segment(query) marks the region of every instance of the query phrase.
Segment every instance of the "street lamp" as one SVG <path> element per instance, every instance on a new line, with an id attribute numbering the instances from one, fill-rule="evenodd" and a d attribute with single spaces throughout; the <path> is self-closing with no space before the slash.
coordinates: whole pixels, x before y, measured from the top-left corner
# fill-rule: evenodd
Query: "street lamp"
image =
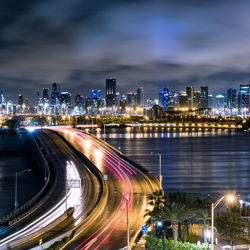
<path id="1" fill-rule="evenodd" d="M 117 190 L 114 190 L 114 193 L 116 193 L 120 194 L 122 198 L 126 201 L 127 216 L 127 250 L 129 250 L 129 224 L 128 209 L 128 199 L 125 198 L 123 194 L 122 196 L 122 193 Z"/>
<path id="2" fill-rule="evenodd" d="M 29 172 L 32 170 L 30 169 L 26 169 L 18 172 L 16 172 L 15 177 L 15 201 L 14 205 L 15 207 L 15 211 L 16 211 L 18 206 L 17 195 L 17 179 L 18 175 L 21 175 L 22 173 Z"/>
<path id="3" fill-rule="evenodd" d="M 161 220 L 157 220 L 156 224 L 157 228 L 157 232 L 159 229 L 160 228 L 164 227 L 163 226 L 163 222 Z M 162 230 L 163 236 L 163 250 L 165 250 L 165 230 Z"/>
<path id="4" fill-rule="evenodd" d="M 214 250 L 214 210 L 219 204 L 223 199 L 225 199 L 230 203 L 234 202 L 235 200 L 235 196 L 231 194 L 229 195 L 225 195 L 223 196 L 218 200 L 214 203 L 212 203 L 211 208 L 211 218 L 212 216 L 211 221 L 211 250 Z"/>

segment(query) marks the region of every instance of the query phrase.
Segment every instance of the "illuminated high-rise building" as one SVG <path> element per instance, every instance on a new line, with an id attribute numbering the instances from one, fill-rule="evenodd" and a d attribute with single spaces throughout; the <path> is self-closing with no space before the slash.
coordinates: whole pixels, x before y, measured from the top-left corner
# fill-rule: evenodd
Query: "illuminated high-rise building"
<path id="1" fill-rule="evenodd" d="M 226 105 L 226 95 L 222 93 L 223 94 L 217 94 L 216 97 L 216 110 L 217 114 L 223 115 L 225 111 Z"/>
<path id="2" fill-rule="evenodd" d="M 178 107 L 179 105 L 179 95 L 175 92 L 171 92 L 169 96 L 168 107 L 169 108 L 173 109 L 174 108 Z"/>
<path id="3" fill-rule="evenodd" d="M 18 105 L 20 105 L 20 106 L 24 104 L 23 96 L 24 95 L 20 94 L 18 96 Z"/>
<path id="4" fill-rule="evenodd" d="M 60 104 L 72 105 L 71 104 L 71 94 L 68 92 L 61 92 L 60 95 Z"/>
<path id="5" fill-rule="evenodd" d="M 200 95 L 201 97 L 200 91 L 195 91 L 194 96 L 194 106 L 196 109 L 200 108 L 200 98 L 201 100 Z"/>
<path id="6" fill-rule="evenodd" d="M 186 92 L 188 100 L 187 99 L 188 108 L 193 108 L 194 106 L 194 88 L 192 87 L 187 87 L 186 90 Z"/>
<path id="7" fill-rule="evenodd" d="M 208 96 L 208 108 L 212 109 L 213 107 L 213 96 L 214 95 L 210 94 Z"/>
<path id="8" fill-rule="evenodd" d="M 126 95 L 122 95 L 120 102 L 121 113 L 122 111 L 123 113 L 126 109 L 127 103 L 127 99 Z"/>
<path id="9" fill-rule="evenodd" d="M 137 94 L 133 92 L 129 92 L 127 95 L 127 105 L 132 107 L 136 105 L 137 105 Z"/>
<path id="10" fill-rule="evenodd" d="M 75 105 L 84 105 L 84 97 L 82 95 L 78 94 L 75 96 Z"/>
<path id="11" fill-rule="evenodd" d="M 52 88 L 51 99 L 51 103 L 53 104 L 57 104 L 55 103 L 59 102 L 60 98 L 60 94 L 59 85 L 56 83 L 52 83 Z"/>
<path id="12" fill-rule="evenodd" d="M 200 106 L 199 108 L 203 109 L 207 109 L 208 107 L 208 88 L 207 86 L 203 86 L 201 87 L 200 88 Z"/>
<path id="13" fill-rule="evenodd" d="M 250 85 L 240 85 L 240 90 L 238 96 L 238 106 L 240 110 L 247 109 L 249 109 L 250 105 Z"/>
<path id="14" fill-rule="evenodd" d="M 3 92 L 4 91 L 0 90 L 0 103 L 1 105 L 4 101 L 4 97 Z"/>
<path id="15" fill-rule="evenodd" d="M 188 96 L 186 92 L 180 92 L 179 95 L 179 106 L 183 108 L 187 108 L 189 103 L 188 102 Z"/>
<path id="16" fill-rule="evenodd" d="M 236 109 L 237 105 L 237 100 L 236 89 L 234 88 L 229 88 L 227 91 L 227 105 L 228 109 L 233 110 L 231 109 Z"/>
<path id="17" fill-rule="evenodd" d="M 143 87 L 141 87 L 137 89 L 137 105 L 143 107 L 144 107 L 144 92 Z"/>
<path id="18" fill-rule="evenodd" d="M 116 102 L 116 92 L 117 94 L 116 87 L 117 89 L 116 79 L 112 78 L 108 79 L 106 79 L 106 106 L 109 107 L 115 106 Z"/>
<path id="19" fill-rule="evenodd" d="M 48 88 L 44 88 L 43 91 L 43 103 L 48 103 L 49 101 L 49 94 L 48 90 L 49 92 Z"/>
<path id="20" fill-rule="evenodd" d="M 168 109 L 169 101 L 169 97 L 170 93 L 168 89 L 169 88 L 165 88 L 159 92 L 159 104 L 166 110 Z"/>
<path id="21" fill-rule="evenodd" d="M 93 99 L 96 98 L 101 98 L 101 90 L 91 90 L 90 95 L 89 93 L 89 97 Z"/>

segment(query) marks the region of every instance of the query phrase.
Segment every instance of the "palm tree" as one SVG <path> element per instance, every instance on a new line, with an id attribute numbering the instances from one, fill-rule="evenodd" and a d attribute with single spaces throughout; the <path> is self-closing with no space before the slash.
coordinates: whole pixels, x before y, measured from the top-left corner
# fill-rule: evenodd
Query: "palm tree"
<path id="1" fill-rule="evenodd" d="M 163 189 L 161 189 L 156 191 L 155 191 L 147 196 L 148 200 L 148 205 L 150 205 L 154 207 L 155 207 L 160 210 L 164 205 L 165 199 L 164 193 Z"/>
<path id="2" fill-rule="evenodd" d="M 198 198 L 191 196 L 187 195 L 187 193 L 183 192 L 176 192 L 172 193 L 169 193 L 167 199 L 170 203 L 173 202 L 177 203 L 181 208 L 182 206 L 182 218 L 184 226 L 184 229 L 183 242 L 186 242 L 188 231 L 188 227 L 189 223 L 188 222 L 189 218 L 194 217 L 195 215 L 195 210 L 199 207 L 200 201 Z"/>
<path id="3" fill-rule="evenodd" d="M 162 210 L 162 214 L 161 218 L 165 221 L 169 221 L 170 222 L 172 226 L 173 236 L 174 241 L 177 241 L 177 226 L 178 222 L 182 220 L 183 212 L 183 208 L 177 203 L 173 202 L 171 203 L 167 203 L 165 206 L 163 212 Z"/>
<path id="4" fill-rule="evenodd" d="M 152 229 L 154 232 L 154 225 L 157 220 L 160 217 L 162 209 L 164 206 L 165 198 L 163 189 L 162 189 L 155 191 L 147 196 L 148 200 L 148 205 L 152 207 L 152 209 L 146 209 L 145 212 L 146 212 L 144 216 L 145 217 L 149 216 L 149 218 L 146 222 L 146 225 L 152 225 Z"/>

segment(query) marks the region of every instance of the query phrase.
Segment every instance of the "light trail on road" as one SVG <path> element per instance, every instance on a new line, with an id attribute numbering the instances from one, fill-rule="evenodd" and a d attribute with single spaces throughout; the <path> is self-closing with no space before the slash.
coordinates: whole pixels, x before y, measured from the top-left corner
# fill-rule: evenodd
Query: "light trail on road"
<path id="1" fill-rule="evenodd" d="M 81 197 L 81 190 L 79 189 L 74 189 L 68 188 L 67 193 L 65 193 L 65 197 L 58 202 L 58 204 L 57 204 L 44 214 L 42 215 L 37 219 L 31 222 L 30 224 L 14 233 L 1 240 L 0 241 L 0 247 L 1 247 L 11 242 L 22 238 L 35 233 L 44 228 L 61 216 L 65 211 L 65 203 L 67 199 L 68 207 L 74 207 L 76 211 L 74 212 L 73 216 L 76 217 L 82 212 L 81 209 L 82 206 L 79 206 L 79 201 Z M 72 179 L 80 179 L 79 174 L 75 165 L 72 161 L 68 162 L 67 163 L 67 178 Z"/>
<path id="2" fill-rule="evenodd" d="M 137 221 L 136 220 L 136 209 L 141 211 L 144 213 L 146 206 L 146 194 L 152 191 L 152 186 L 143 174 L 117 155 L 103 144 L 89 135 L 74 129 L 57 127 L 52 129 L 54 130 L 62 135 L 77 149 L 81 152 L 104 174 L 108 174 L 109 195 L 113 200 L 114 206 L 108 218 L 104 222 L 97 227 L 95 231 L 91 233 L 86 237 L 82 236 L 83 240 L 77 240 L 78 244 L 74 246 L 74 249 L 103 249 L 108 243 L 112 244 L 110 237 L 115 233 L 115 234 L 119 233 L 125 236 L 125 224 L 121 222 L 126 219 L 126 201 L 119 196 L 112 194 L 114 189 L 118 189 L 128 201 L 130 218 L 132 217 L 130 227 L 137 231 L 139 228 L 138 223 L 144 224 L 144 219 L 142 214 Z M 135 211 L 132 210 L 135 202 L 138 204 L 138 199 L 134 201 L 134 192 L 139 188 L 142 190 L 140 182 L 145 182 L 145 190 L 141 191 L 143 195 L 142 199 L 136 207 Z M 134 181 L 139 177 L 139 185 Z M 116 249 L 109 246 L 105 249 Z"/>

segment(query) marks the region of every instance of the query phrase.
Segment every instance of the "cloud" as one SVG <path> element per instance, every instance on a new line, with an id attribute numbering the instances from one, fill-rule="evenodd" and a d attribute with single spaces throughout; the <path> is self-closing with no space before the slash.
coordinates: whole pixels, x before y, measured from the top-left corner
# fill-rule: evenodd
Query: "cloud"
<path id="1" fill-rule="evenodd" d="M 249 82 L 249 70 L 250 28 L 248 11 L 250 4 L 247 0 L 231 1 L 171 0 L 167 1 L 159 0 L 154 1 L 144 0 L 129 1 L 121 0 L 114 1 L 108 0 L 99 1 L 95 0 L 58 0 L 48 1 L 27 0 L 21 1 L 1 1 L 0 26 L 0 89 L 4 90 L 8 97 L 15 100 L 19 91 L 35 100 L 36 90 L 45 87 L 50 87 L 50 83 L 55 81 L 61 83 L 61 88 L 74 94 L 80 92 L 86 95 L 93 88 L 99 88 L 104 91 L 106 77 L 116 77 L 120 93 L 124 93 L 144 85 L 146 97 L 156 97 L 160 88 L 167 87 L 182 91 L 187 84 L 193 84 L 197 88 L 201 85 L 208 85 L 212 92 L 218 91 L 222 92 L 229 86 L 238 87 L 240 83 Z"/>

